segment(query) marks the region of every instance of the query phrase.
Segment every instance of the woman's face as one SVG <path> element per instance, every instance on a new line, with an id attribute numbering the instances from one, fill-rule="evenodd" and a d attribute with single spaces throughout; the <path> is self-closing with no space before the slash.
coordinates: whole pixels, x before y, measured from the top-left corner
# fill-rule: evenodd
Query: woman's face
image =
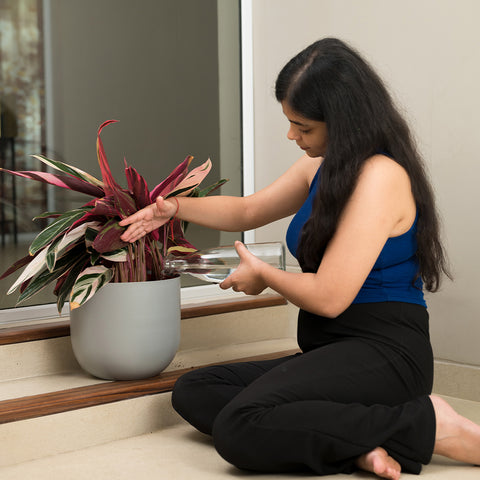
<path id="1" fill-rule="evenodd" d="M 307 155 L 311 157 L 317 157 L 324 156 L 327 148 L 327 123 L 308 119 L 298 114 L 284 101 L 281 101 L 283 112 L 291 124 L 287 134 L 287 138 L 296 142 L 300 149 L 304 150 Z"/>

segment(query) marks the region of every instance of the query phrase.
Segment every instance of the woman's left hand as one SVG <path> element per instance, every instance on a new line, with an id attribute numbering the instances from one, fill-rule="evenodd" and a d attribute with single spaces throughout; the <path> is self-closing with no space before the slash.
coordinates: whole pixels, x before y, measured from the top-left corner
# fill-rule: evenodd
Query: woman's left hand
<path id="1" fill-rule="evenodd" d="M 240 263 L 237 269 L 231 274 L 221 283 L 218 285 L 223 289 L 233 288 L 232 289 L 237 292 L 243 292 L 248 295 L 259 295 L 267 286 L 262 277 L 261 272 L 262 269 L 266 264 L 248 251 L 248 250 L 242 242 L 236 240 L 235 244 L 235 248 L 240 258 Z"/>

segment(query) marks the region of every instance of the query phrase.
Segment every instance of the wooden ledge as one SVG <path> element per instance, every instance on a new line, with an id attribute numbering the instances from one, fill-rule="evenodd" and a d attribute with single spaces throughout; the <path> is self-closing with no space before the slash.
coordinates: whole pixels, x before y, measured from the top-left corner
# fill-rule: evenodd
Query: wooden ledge
<path id="1" fill-rule="evenodd" d="M 258 296 L 248 296 L 236 298 L 233 300 L 222 299 L 203 303 L 183 306 L 181 310 L 181 318 L 185 319 L 252 309 L 283 305 L 287 304 L 286 300 L 281 296 L 277 294 L 266 294 Z M 66 336 L 70 336 L 70 329 L 69 320 L 43 324 L 4 328 L 0 329 L 0 345 L 10 344 L 33 341 Z"/>
<path id="2" fill-rule="evenodd" d="M 117 381 L 70 389 L 54 392 L 0 401 L 0 424 L 29 419 L 78 409 L 85 408 L 138 397 L 171 391 L 177 379 L 183 374 L 189 371 L 201 367 L 192 367 L 163 373 L 149 379 L 129 381 Z M 294 354 L 297 350 L 290 350 L 254 356 L 220 363 L 230 363 L 242 361 L 268 360 Z"/>

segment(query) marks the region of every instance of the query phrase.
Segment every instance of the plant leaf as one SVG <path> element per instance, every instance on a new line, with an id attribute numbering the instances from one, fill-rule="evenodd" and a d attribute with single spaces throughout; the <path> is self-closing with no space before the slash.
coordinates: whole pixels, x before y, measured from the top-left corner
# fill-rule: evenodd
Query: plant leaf
<path id="1" fill-rule="evenodd" d="M 61 237 L 58 237 L 52 241 L 48 247 L 46 247 L 47 251 L 46 259 L 46 263 L 47 269 L 51 272 L 53 271 L 55 264 L 56 260 L 55 249 L 57 244 L 61 242 Z"/>
<path id="2" fill-rule="evenodd" d="M 60 161 L 49 159 L 42 155 L 31 155 L 36 159 L 49 166 L 63 172 L 92 184 L 103 189 L 104 184 L 99 180 L 90 174 L 76 167 L 72 166 Z"/>
<path id="3" fill-rule="evenodd" d="M 188 173 L 188 167 L 193 159 L 193 156 L 187 156 L 184 161 L 173 170 L 167 178 L 153 189 L 150 193 L 150 201 L 151 203 L 155 202 L 156 198 L 161 195 L 164 196 L 170 192 L 179 182 L 176 180 L 183 180 Z M 173 186 L 171 185 L 173 182 Z"/>
<path id="4" fill-rule="evenodd" d="M 190 242 L 186 240 L 182 226 L 182 221 L 175 219 L 168 223 L 168 227 L 170 231 L 168 236 L 166 240 L 166 246 L 167 252 L 170 248 L 181 246 L 187 248 L 193 249 L 195 251 L 199 250 L 193 246 Z"/>
<path id="5" fill-rule="evenodd" d="M 26 300 L 46 287 L 50 283 L 71 270 L 72 267 L 81 259 L 86 262 L 87 255 L 83 246 L 80 246 L 75 249 L 70 256 L 64 257 L 58 261 L 53 271 L 51 272 L 45 269 L 37 276 L 33 279 L 29 279 L 27 286 L 22 286 L 22 292 L 18 299 L 17 304 Z"/>
<path id="6" fill-rule="evenodd" d="M 30 263 L 34 258 L 33 256 L 29 255 L 26 256 L 18 260 L 12 265 L 0 276 L 0 280 L 5 278 L 24 266 Z"/>
<path id="7" fill-rule="evenodd" d="M 122 249 L 111 252 L 108 252 L 104 254 L 99 255 L 105 259 L 114 262 L 118 262 L 118 263 L 127 261 L 128 255 L 127 250 L 125 249 Z"/>
<path id="8" fill-rule="evenodd" d="M 37 251 L 43 248 L 55 239 L 59 235 L 68 230 L 74 223 L 85 215 L 91 208 L 89 207 L 82 207 L 82 208 L 69 211 L 63 214 L 56 220 L 38 234 L 30 246 L 29 251 L 30 255 L 35 255 Z"/>
<path id="9" fill-rule="evenodd" d="M 120 216 L 120 213 L 116 207 L 114 198 L 111 196 L 107 197 L 104 197 L 95 201 L 95 207 L 89 212 L 93 215 L 99 215 L 103 216 L 110 217 Z"/>
<path id="10" fill-rule="evenodd" d="M 7 292 L 7 296 L 8 295 L 14 292 L 22 283 L 38 274 L 43 270 L 46 270 L 46 258 L 47 250 L 45 249 L 39 252 L 27 266 L 22 273 L 15 282 L 10 288 Z"/>
<path id="11" fill-rule="evenodd" d="M 184 255 L 192 253 L 198 251 L 196 248 L 192 247 L 188 247 L 175 245 L 175 246 L 168 247 L 167 254 L 180 255 Z"/>
<path id="12" fill-rule="evenodd" d="M 0 171 L 6 172 L 13 175 L 38 181 L 90 195 L 96 197 L 100 197 L 104 196 L 104 192 L 102 188 L 98 187 L 78 178 L 65 175 L 52 174 L 47 172 L 35 171 L 14 171 L 0 168 Z"/>
<path id="13" fill-rule="evenodd" d="M 59 258 L 64 251 L 70 248 L 83 237 L 88 228 L 94 229 L 101 224 L 98 222 L 86 222 L 69 231 L 62 237 L 58 237 L 48 248 L 47 258 L 46 260 L 48 269 L 52 271 L 58 258 Z"/>
<path id="14" fill-rule="evenodd" d="M 221 179 L 215 183 L 201 190 L 200 191 L 197 187 L 194 191 L 192 196 L 200 197 L 204 197 L 208 195 L 212 192 L 216 190 L 230 180 L 228 179 Z"/>
<path id="15" fill-rule="evenodd" d="M 116 182 L 113 176 L 107 160 L 104 148 L 100 136 L 101 132 L 105 126 L 118 122 L 115 120 L 109 120 L 102 123 L 99 128 L 97 132 L 97 140 L 96 144 L 97 150 L 97 157 L 100 168 L 102 175 L 102 179 L 105 186 L 105 193 L 108 195 L 113 195 L 116 190 L 121 188 Z"/>
<path id="16" fill-rule="evenodd" d="M 70 297 L 73 286 L 77 278 L 80 273 L 85 267 L 85 263 L 82 259 L 74 265 L 70 271 L 62 276 L 57 283 L 54 293 L 57 297 L 57 309 L 60 314 L 66 301 Z"/>
<path id="17" fill-rule="evenodd" d="M 128 244 L 128 243 L 121 240 L 120 237 L 123 233 L 125 229 L 118 225 L 118 220 L 112 219 L 107 222 L 100 230 L 95 239 L 93 243 L 93 247 L 97 252 L 104 253 L 111 252 L 115 250 L 120 249 Z"/>
<path id="18" fill-rule="evenodd" d="M 92 228 L 91 226 L 86 230 L 85 235 L 85 243 L 87 248 L 91 247 L 100 229 L 101 228 L 95 227 L 97 228 Z"/>
<path id="19" fill-rule="evenodd" d="M 186 195 L 189 190 L 192 190 L 199 185 L 209 172 L 211 169 L 212 164 L 210 158 L 207 161 L 198 167 L 193 170 L 176 186 L 174 190 L 167 195 L 167 199 L 169 197 L 180 195 Z"/>
<path id="20" fill-rule="evenodd" d="M 52 218 L 57 218 L 62 215 L 62 212 L 45 212 L 41 214 L 34 217 L 33 219 L 34 221 L 39 219 Z"/>
<path id="21" fill-rule="evenodd" d="M 102 123 L 97 132 L 97 155 L 98 161 L 102 175 L 102 179 L 104 184 L 104 188 L 106 196 L 113 196 L 114 199 L 121 216 L 124 218 L 136 212 L 135 202 L 128 191 L 125 190 L 120 187 L 115 180 L 110 169 L 100 135 L 104 127 L 110 124 L 118 122 L 115 120 L 109 120 L 103 123 Z"/>
<path id="22" fill-rule="evenodd" d="M 147 184 L 144 178 L 139 174 L 135 168 L 131 167 L 126 167 L 125 173 L 127 180 L 128 187 L 132 194 L 137 208 L 139 210 L 145 207 L 150 204 L 150 197 Z"/>
<path id="23" fill-rule="evenodd" d="M 131 194 L 127 191 L 123 189 L 117 189 L 114 193 L 115 202 L 120 216 L 124 218 L 131 215 L 137 211 L 135 201 Z"/>
<path id="24" fill-rule="evenodd" d="M 89 300 L 101 287 L 110 281 L 113 276 L 113 270 L 100 265 L 98 266 L 88 267 L 79 274 L 76 280 L 70 296 L 70 306 L 71 310 L 79 307 Z"/>

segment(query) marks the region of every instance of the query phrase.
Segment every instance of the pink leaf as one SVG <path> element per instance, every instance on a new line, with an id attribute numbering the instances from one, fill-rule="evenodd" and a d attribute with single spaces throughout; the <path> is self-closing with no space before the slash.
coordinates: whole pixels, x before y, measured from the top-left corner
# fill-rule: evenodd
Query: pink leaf
<path id="1" fill-rule="evenodd" d="M 120 213 L 123 217 L 129 216 L 137 211 L 134 200 L 128 192 L 120 187 L 116 182 L 111 172 L 100 136 L 102 129 L 106 126 L 118 122 L 115 120 L 108 120 L 99 127 L 97 135 L 97 153 L 98 161 L 102 174 L 102 179 L 105 186 L 105 191 L 107 195 L 112 195 L 115 199 L 115 201 Z"/>
<path id="2" fill-rule="evenodd" d="M 193 156 L 187 156 L 184 161 L 173 170 L 167 178 L 153 189 L 150 194 L 150 202 L 154 202 L 159 195 L 164 196 L 168 193 L 179 183 L 177 179 L 183 180 L 188 172 L 188 167 L 193 159 Z"/>
<path id="3" fill-rule="evenodd" d="M 0 168 L 0 170 L 20 177 L 27 178 L 49 184 L 97 197 L 102 197 L 104 193 L 102 188 L 93 185 L 77 178 L 69 176 L 37 171 L 18 171 L 18 172 Z"/>
<path id="4" fill-rule="evenodd" d="M 97 155 L 98 161 L 102 175 L 102 179 L 105 185 L 107 194 L 113 194 L 114 190 L 120 188 L 118 184 L 115 181 L 108 163 L 104 149 L 103 144 L 100 137 L 101 132 L 105 126 L 118 122 L 115 120 L 108 120 L 101 124 L 98 130 L 97 135 Z"/>
<path id="5" fill-rule="evenodd" d="M 168 197 L 178 195 L 186 196 L 186 195 L 203 181 L 211 169 L 211 162 L 209 158 L 205 163 L 191 171 L 178 185 L 176 185 L 175 189 L 166 196 Z"/>

